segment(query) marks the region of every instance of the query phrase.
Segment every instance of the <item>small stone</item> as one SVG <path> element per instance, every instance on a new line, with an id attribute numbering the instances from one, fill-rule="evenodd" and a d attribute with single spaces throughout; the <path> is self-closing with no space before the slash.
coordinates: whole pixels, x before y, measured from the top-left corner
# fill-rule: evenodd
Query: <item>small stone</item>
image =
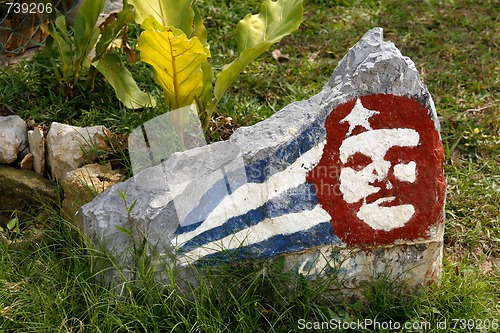
<path id="1" fill-rule="evenodd" d="M 55 179 L 62 180 L 70 170 L 74 170 L 85 164 L 95 161 L 96 157 L 95 153 L 104 150 L 108 148 L 106 141 L 107 129 L 103 126 L 97 126 L 82 128 L 54 122 L 52 123 L 46 139 L 47 158 L 46 160 L 48 169 L 51 175 Z"/>
<path id="2" fill-rule="evenodd" d="M 124 176 L 117 171 L 112 171 L 109 162 L 107 165 L 93 164 L 86 165 L 82 167 L 68 172 L 66 176 L 61 182 L 61 186 L 64 192 L 63 211 L 69 219 L 73 219 L 76 212 L 85 204 L 89 202 L 102 192 L 111 186 L 120 182 L 124 179 Z"/>
<path id="3" fill-rule="evenodd" d="M 18 158 L 22 158 L 26 155 L 25 152 L 28 146 L 27 131 L 27 125 L 19 116 L 15 115 L 0 117 L 0 164 L 9 164 L 15 162 Z"/>
<path id="4" fill-rule="evenodd" d="M 290 55 L 288 54 L 282 54 L 281 50 L 277 49 L 276 49 L 272 51 L 272 55 L 273 57 L 276 61 L 280 61 L 281 59 L 288 60 L 290 59 Z"/>
<path id="5" fill-rule="evenodd" d="M 30 153 L 28 153 L 22 160 L 19 165 L 21 169 L 31 171 L 33 168 L 33 155 Z"/>
<path id="6" fill-rule="evenodd" d="M 33 157 L 33 167 L 34 171 L 40 175 L 44 176 L 46 172 L 45 149 L 45 135 L 42 127 L 35 127 L 34 129 L 28 132 L 28 139 L 29 143 L 30 151 Z"/>

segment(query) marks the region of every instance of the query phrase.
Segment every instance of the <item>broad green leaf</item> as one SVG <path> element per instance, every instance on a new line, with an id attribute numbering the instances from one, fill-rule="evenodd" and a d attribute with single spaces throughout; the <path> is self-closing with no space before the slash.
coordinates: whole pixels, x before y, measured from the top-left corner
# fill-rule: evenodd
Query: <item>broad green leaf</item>
<path id="1" fill-rule="evenodd" d="M 208 34 L 206 28 L 203 23 L 203 18 L 199 10 L 196 6 L 193 6 L 194 15 L 193 22 L 194 29 L 193 32 L 193 36 L 196 36 L 200 41 L 205 48 L 209 49 L 209 45 L 207 40 Z"/>
<path id="2" fill-rule="evenodd" d="M 58 80 L 62 80 L 65 82 L 69 82 L 69 74 L 72 64 L 72 52 L 69 39 L 67 34 L 68 32 L 67 30 L 65 17 L 61 15 L 54 20 L 50 22 L 49 29 L 49 33 L 51 37 L 48 42 L 48 46 L 50 51 L 52 52 L 56 50 L 60 58 L 61 62 L 58 69 L 56 66 L 54 61 L 53 63 L 56 75 L 58 76 Z M 62 76 L 62 78 L 59 76 L 59 72 Z"/>
<path id="3" fill-rule="evenodd" d="M 247 65 L 268 49 L 272 45 L 278 42 L 285 36 L 298 29 L 301 22 L 303 13 L 302 0 L 281 0 L 275 1 L 267 0 L 261 6 L 261 12 L 256 15 L 249 14 L 242 20 L 238 24 L 236 31 L 238 46 L 240 53 L 237 59 L 233 62 L 223 67 L 216 80 L 214 92 L 216 100 L 219 100 L 230 85 Z"/>
<path id="4" fill-rule="evenodd" d="M 302 0 L 281 0 L 275 1 L 267 0 L 261 6 L 261 12 L 256 15 L 249 14 L 242 20 L 238 24 L 236 31 L 238 46 L 240 52 L 257 46 L 262 43 L 269 43 L 273 44 L 278 42 L 285 36 L 298 29 L 302 20 L 303 11 Z"/>
<path id="5" fill-rule="evenodd" d="M 74 30 L 75 38 L 75 43 L 80 44 L 84 46 L 86 41 L 90 40 L 92 35 L 94 34 L 94 30 L 97 29 L 96 24 L 100 14 L 104 8 L 105 0 L 85 0 L 82 4 L 76 18 Z"/>
<path id="6" fill-rule="evenodd" d="M 153 107 L 157 105 L 153 97 L 149 94 L 142 92 L 137 85 L 128 69 L 123 64 L 119 56 L 114 53 L 109 53 L 108 55 L 93 64 L 104 76 L 115 90 L 117 98 L 128 108 L 134 109 L 146 107 Z"/>
<path id="7" fill-rule="evenodd" d="M 194 11 L 191 7 L 193 0 L 129 0 L 128 3 L 135 7 L 136 15 L 135 22 L 142 25 L 144 20 L 151 16 L 152 16 L 161 24 L 166 27 L 172 26 L 183 31 L 188 36 L 192 36 Z"/>
<path id="8" fill-rule="evenodd" d="M 212 97 L 213 81 L 214 77 L 212 68 L 209 62 L 205 61 L 202 65 L 203 77 L 203 87 L 200 93 L 196 98 L 199 113 L 203 113 L 209 106 L 210 103 L 211 105 Z M 195 12 L 193 23 L 194 21 L 194 28 L 193 35 L 197 37 L 205 48 L 208 57 L 210 57 L 210 49 L 207 38 L 208 34 L 206 28 L 203 23 L 203 19 L 199 10 L 197 7 L 193 6 L 194 14 Z"/>
<path id="9" fill-rule="evenodd" d="M 72 42 L 69 36 L 69 31 L 68 31 L 66 19 L 64 15 L 60 15 L 53 21 L 55 25 L 55 31 L 57 31 L 59 35 L 59 37 L 63 39 L 70 46 Z"/>
<path id="10" fill-rule="evenodd" d="M 171 108 L 175 109 L 192 104 L 195 95 L 198 95 L 203 87 L 203 76 L 202 65 L 206 60 L 208 56 L 205 49 L 196 36 L 189 40 L 184 33 L 179 29 L 171 28 L 163 32 L 154 30 L 150 28 L 142 32 L 139 38 L 138 47 L 141 53 L 141 60 L 152 65 L 155 71 L 154 76 L 155 82 L 164 88 L 165 100 L 171 104 Z"/>
<path id="11" fill-rule="evenodd" d="M 12 232 L 20 230 L 19 229 L 19 222 L 17 217 L 10 219 L 7 224 L 7 229 Z"/>
<path id="12" fill-rule="evenodd" d="M 74 40 L 76 49 L 75 68 L 75 74 L 77 75 L 82 66 L 90 65 L 90 60 L 86 59 L 95 45 L 100 34 L 100 31 L 96 25 L 98 19 L 101 12 L 103 12 L 105 0 L 85 0 L 82 4 L 76 18 L 74 30 Z"/>
<path id="13" fill-rule="evenodd" d="M 213 83 L 212 85 L 213 79 L 213 71 L 209 61 L 204 61 L 201 67 L 203 72 L 203 85 L 200 93 L 195 96 L 196 101 L 199 112 L 202 117 L 205 117 L 202 114 L 212 107 L 212 95 Z"/>

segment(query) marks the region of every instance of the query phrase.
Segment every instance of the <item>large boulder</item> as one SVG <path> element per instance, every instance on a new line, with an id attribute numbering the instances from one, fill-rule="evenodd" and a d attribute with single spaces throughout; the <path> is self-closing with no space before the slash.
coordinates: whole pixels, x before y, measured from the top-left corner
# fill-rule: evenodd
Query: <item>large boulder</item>
<path id="1" fill-rule="evenodd" d="M 113 186 L 80 210 L 83 231 L 117 257 L 123 268 L 133 268 L 137 247 L 145 239 L 154 258 L 169 261 L 188 275 L 190 267 L 223 261 L 256 258 L 270 259 L 283 256 L 287 268 L 308 276 L 337 274 L 346 287 L 355 287 L 381 274 L 404 279 L 409 286 L 421 285 L 439 276 L 441 271 L 444 196 L 443 153 L 435 107 L 427 88 L 420 80 L 414 63 L 397 49 L 393 43 L 383 41 L 382 28 L 375 28 L 366 33 L 341 61 L 322 91 L 308 100 L 292 103 L 268 119 L 250 127 L 239 128 L 228 140 L 174 154 L 158 166 L 147 168 L 126 182 Z"/>
<path id="2" fill-rule="evenodd" d="M 28 146 L 27 129 L 28 131 L 27 125 L 19 116 L 15 115 L 0 117 L 0 164 L 9 164 L 15 162 L 18 158 L 22 158 L 26 155 Z"/>

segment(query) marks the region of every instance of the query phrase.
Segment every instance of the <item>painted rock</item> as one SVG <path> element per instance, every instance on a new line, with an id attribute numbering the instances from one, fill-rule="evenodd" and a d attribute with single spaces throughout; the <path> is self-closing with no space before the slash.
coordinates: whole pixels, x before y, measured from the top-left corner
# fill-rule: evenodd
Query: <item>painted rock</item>
<path id="1" fill-rule="evenodd" d="M 130 233 L 137 242 L 144 238 L 161 258 L 173 258 L 179 268 L 227 261 L 284 256 L 286 268 L 307 275 L 338 273 L 348 287 L 354 287 L 378 274 L 403 277 L 409 285 L 419 285 L 439 276 L 441 269 L 445 184 L 443 172 L 443 152 L 434 104 L 412 61 L 402 55 L 392 42 L 383 42 L 381 27 L 366 33 L 340 62 L 322 91 L 308 100 L 292 103 L 268 119 L 250 127 L 239 128 L 228 140 L 174 154 L 159 165 L 147 168 L 126 182 L 114 186 L 83 207 L 79 213 L 84 231 L 129 266 L 133 259 Z M 132 227 L 131 233 L 119 232 Z"/>

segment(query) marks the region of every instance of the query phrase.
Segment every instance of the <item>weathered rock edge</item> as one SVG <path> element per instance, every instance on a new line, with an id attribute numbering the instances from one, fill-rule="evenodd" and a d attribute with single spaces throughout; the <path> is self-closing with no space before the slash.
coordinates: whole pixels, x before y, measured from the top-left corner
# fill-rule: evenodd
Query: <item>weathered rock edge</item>
<path id="1" fill-rule="evenodd" d="M 166 191 L 165 184 L 157 180 L 166 178 L 165 171 L 188 187 L 193 187 L 209 178 L 213 171 L 229 164 L 237 154 L 241 156 L 246 166 L 270 158 L 266 168 L 265 178 L 284 169 L 284 162 L 278 158 L 280 149 L 292 141 L 297 141 L 297 151 L 301 150 L 302 141 L 307 140 L 317 143 L 323 141 L 326 135 L 324 125 L 325 119 L 334 108 L 356 97 L 374 94 L 389 94 L 414 98 L 429 110 L 429 116 L 434 122 L 436 130 L 440 128 L 434 104 L 426 87 L 421 81 L 415 65 L 411 59 L 402 55 L 392 42 L 383 40 L 383 28 L 374 28 L 366 33 L 348 52 L 340 62 L 322 91 L 308 100 L 292 103 L 266 120 L 252 126 L 237 129 L 228 141 L 216 143 L 175 154 L 160 165 L 149 168 L 123 183 L 115 185 L 97 197 L 90 203 L 83 206 L 79 212 L 82 228 L 89 237 L 106 248 L 112 255 L 121 256 L 121 264 L 130 267 L 134 257 L 130 236 L 118 230 L 118 228 L 130 229 L 132 227 L 141 234 L 145 235 L 151 244 L 161 246 L 155 248 L 161 256 L 168 256 L 168 242 L 162 241 L 172 237 L 178 223 L 172 195 Z M 420 243 L 433 244 L 434 251 L 427 257 L 427 251 L 421 259 L 432 264 L 432 270 L 427 275 L 439 276 L 442 245 L 442 228 L 438 227 L 434 232 L 430 240 Z M 126 194 L 126 203 L 120 198 L 119 191 Z M 129 214 L 127 209 L 133 202 L 135 207 Z M 158 198 L 162 199 L 163 205 L 154 205 Z M 308 138 L 300 137 L 301 133 L 309 133 Z M 322 253 L 326 253 L 329 249 L 318 249 Z M 420 246 L 418 241 L 413 244 L 409 246 Z"/>
<path id="2" fill-rule="evenodd" d="M 20 170 L 4 165 L 0 165 L 0 226 L 4 226 L 11 217 L 11 212 L 16 211 L 21 223 L 33 223 L 31 216 L 25 212 L 29 211 L 38 214 L 43 214 L 46 207 L 40 207 L 40 202 L 43 198 L 45 204 L 55 206 L 59 193 L 56 184 L 46 179 L 35 173 L 24 170 Z"/>

